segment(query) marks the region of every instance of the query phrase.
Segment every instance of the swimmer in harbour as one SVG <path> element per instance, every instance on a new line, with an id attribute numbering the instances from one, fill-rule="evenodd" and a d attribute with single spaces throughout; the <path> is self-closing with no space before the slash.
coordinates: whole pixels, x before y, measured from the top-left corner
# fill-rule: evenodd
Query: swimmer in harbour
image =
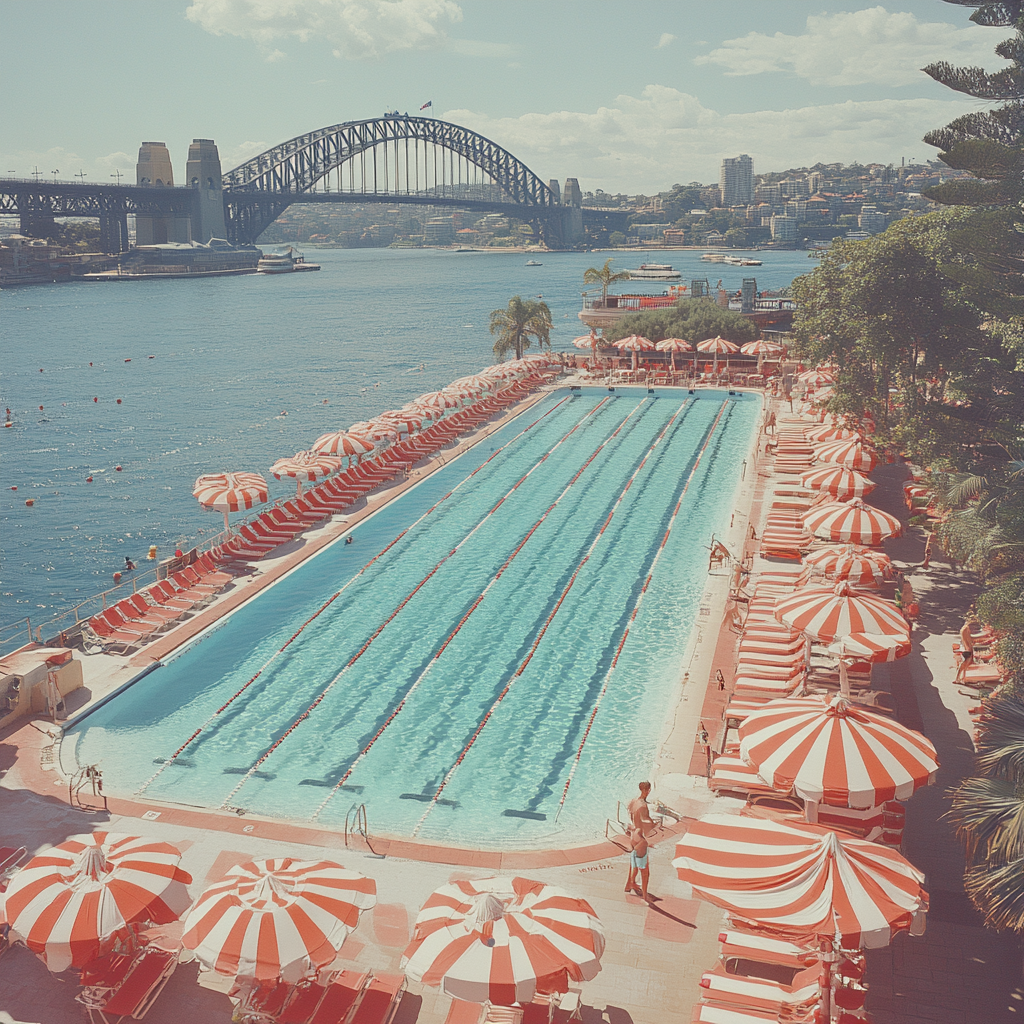
<path id="1" fill-rule="evenodd" d="M 345 544 L 352 544 L 353 542 L 353 538 L 350 534 L 347 538 L 346 536 Z"/>
<path id="2" fill-rule="evenodd" d="M 125 556 L 125 571 L 133 571 L 137 568 L 134 563 L 129 556 Z"/>

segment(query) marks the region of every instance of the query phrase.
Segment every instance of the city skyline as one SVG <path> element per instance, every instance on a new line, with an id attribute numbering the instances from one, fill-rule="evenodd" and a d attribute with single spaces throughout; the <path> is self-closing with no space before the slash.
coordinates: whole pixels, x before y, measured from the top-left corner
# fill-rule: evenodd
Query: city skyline
<path id="1" fill-rule="evenodd" d="M 9 48 L 0 76 L 8 102 L 0 173 L 84 175 L 94 182 L 130 172 L 143 139 L 164 139 L 181 174 L 192 137 L 216 139 L 226 168 L 303 131 L 396 108 L 413 113 L 430 100 L 429 113 L 473 128 L 512 151 L 544 179 L 577 177 L 583 189 L 652 194 L 686 181 L 715 182 L 722 158 L 748 152 L 761 173 L 825 162 L 923 162 L 936 154 L 920 140 L 924 132 L 983 105 L 949 91 L 916 70 L 933 59 L 998 67 L 992 50 L 1003 31 L 970 25 L 969 10 L 929 0 L 898 4 L 827 3 L 810 15 L 804 2 L 736 0 L 712 9 L 663 3 L 618 6 L 615 30 L 576 1 L 543 8 L 544 19 L 521 15 L 542 10 L 537 4 L 402 0 L 382 5 L 363 0 L 328 0 L 313 7 L 269 7 L 244 0 L 203 0 L 123 5 L 114 19 L 108 6 L 89 0 L 63 8 L 65 52 L 54 52 L 38 7 L 2 0 L 0 14 Z M 154 69 L 146 37 L 159 38 L 168 68 Z M 38 75 L 59 61 L 61 75 Z"/>

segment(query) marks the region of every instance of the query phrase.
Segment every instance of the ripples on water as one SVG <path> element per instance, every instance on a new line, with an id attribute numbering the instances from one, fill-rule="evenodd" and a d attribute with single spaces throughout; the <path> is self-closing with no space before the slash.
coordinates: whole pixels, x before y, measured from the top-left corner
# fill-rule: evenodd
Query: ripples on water
<path id="1" fill-rule="evenodd" d="M 584 268 L 602 263 L 608 253 L 543 254 L 543 267 L 525 267 L 528 255 L 513 253 L 460 254 L 433 250 L 309 250 L 322 272 L 279 276 L 28 287 L 0 292 L 0 355 L 3 367 L 1 405 L 12 408 L 14 427 L 0 433 L 2 542 L 0 626 L 29 615 L 38 623 L 109 585 L 127 555 L 141 564 L 151 543 L 162 557 L 218 531 L 222 517 L 202 510 L 190 494 L 199 474 L 239 468 L 266 474 L 273 460 L 307 447 L 321 434 L 401 404 L 492 361 L 487 315 L 512 295 L 543 296 L 554 314 L 553 349 L 566 349 L 583 328 L 577 319 Z M 777 288 L 812 268 L 804 253 L 763 253 L 765 267 L 738 269 L 700 263 L 698 252 L 661 254 L 689 277 L 722 278 L 733 291 L 751 274 L 762 288 Z M 638 265 L 646 254 L 614 254 L 616 270 Z M 293 489 L 270 478 L 273 498 Z M 657 283 L 633 283 L 631 290 L 659 292 Z"/>

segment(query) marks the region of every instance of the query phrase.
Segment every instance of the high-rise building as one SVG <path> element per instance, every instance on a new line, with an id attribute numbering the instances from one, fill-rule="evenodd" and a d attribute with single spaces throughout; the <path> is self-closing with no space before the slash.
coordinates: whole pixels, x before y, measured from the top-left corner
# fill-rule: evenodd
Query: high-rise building
<path id="1" fill-rule="evenodd" d="M 734 158 L 724 158 L 721 164 L 719 189 L 722 206 L 727 207 L 750 203 L 753 198 L 753 161 L 748 155 L 744 154 Z"/>
<path id="2" fill-rule="evenodd" d="M 808 186 L 810 194 L 816 194 L 821 191 L 825 183 L 825 176 L 820 172 L 815 171 L 808 173 L 807 178 Z"/>
<path id="3" fill-rule="evenodd" d="M 780 242 L 791 242 L 796 240 L 797 234 L 797 222 L 796 218 L 789 216 L 777 216 L 771 217 L 770 227 L 773 240 Z"/>
<path id="4" fill-rule="evenodd" d="M 885 231 L 888 223 L 888 218 L 886 213 L 879 211 L 875 205 L 864 204 L 861 208 L 858 218 L 858 226 L 863 231 L 873 234 Z"/>

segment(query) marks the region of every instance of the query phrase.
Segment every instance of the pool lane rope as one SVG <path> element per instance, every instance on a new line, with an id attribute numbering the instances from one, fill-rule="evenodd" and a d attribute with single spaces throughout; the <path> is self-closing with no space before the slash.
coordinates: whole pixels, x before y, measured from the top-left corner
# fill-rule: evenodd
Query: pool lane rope
<path id="1" fill-rule="evenodd" d="M 728 406 L 731 415 L 733 403 L 725 402 L 720 410 L 711 428 L 681 491 L 660 544 L 649 567 L 647 574 L 605 677 L 603 685 L 589 717 L 563 789 L 555 819 L 556 824 L 564 805 L 573 779 L 581 759 L 583 750 L 628 638 L 633 624 L 637 617 L 662 554 L 667 544 L 685 496 L 713 434 Z"/>
<path id="2" fill-rule="evenodd" d="M 407 690 L 389 716 L 359 753 L 311 816 L 310 821 L 315 822 L 331 800 L 339 792 L 385 731 L 399 715 L 450 644 L 523 548 L 599 454 L 621 431 L 632 416 L 648 401 L 645 397 L 639 404 L 632 409 L 613 432 L 594 451 L 583 464 L 556 499 L 526 533 L 437 650 L 424 669 Z"/>
<path id="3" fill-rule="evenodd" d="M 447 785 L 454 776 L 494 713 L 531 662 L 550 626 L 582 571 L 590 559 L 637 477 L 679 416 L 689 399 L 685 399 L 652 443 L 634 470 L 560 595 L 525 657 L 491 705 L 457 758 L 442 780 L 423 814 L 412 831 L 412 836 L 415 837 L 436 805 Z"/>
<path id="4" fill-rule="evenodd" d="M 525 427 L 511 439 L 492 453 L 484 462 L 430 507 L 413 523 L 402 531 L 362 567 L 358 573 L 336 592 L 312 615 L 291 636 L 256 672 L 251 678 L 222 705 L 168 758 L 163 761 L 156 772 L 136 791 L 136 796 L 142 795 L 145 791 L 213 722 L 245 692 L 302 633 L 315 620 L 338 598 L 388 552 L 442 504 L 500 454 L 523 436 L 531 429 L 572 397 L 566 396 Z M 605 402 L 601 402 L 590 413 L 594 412 Z"/>
<path id="5" fill-rule="evenodd" d="M 331 690 L 357 662 L 390 623 L 394 620 L 413 598 L 440 569 L 450 559 L 477 533 L 497 510 L 548 457 L 608 401 L 607 397 L 586 414 L 535 463 L 462 539 L 455 547 L 448 551 L 372 633 L 359 649 L 330 681 L 310 705 L 257 761 L 247 770 L 238 783 L 224 799 L 219 809 L 229 807 L 229 803 L 283 742 L 320 704 Z"/>

